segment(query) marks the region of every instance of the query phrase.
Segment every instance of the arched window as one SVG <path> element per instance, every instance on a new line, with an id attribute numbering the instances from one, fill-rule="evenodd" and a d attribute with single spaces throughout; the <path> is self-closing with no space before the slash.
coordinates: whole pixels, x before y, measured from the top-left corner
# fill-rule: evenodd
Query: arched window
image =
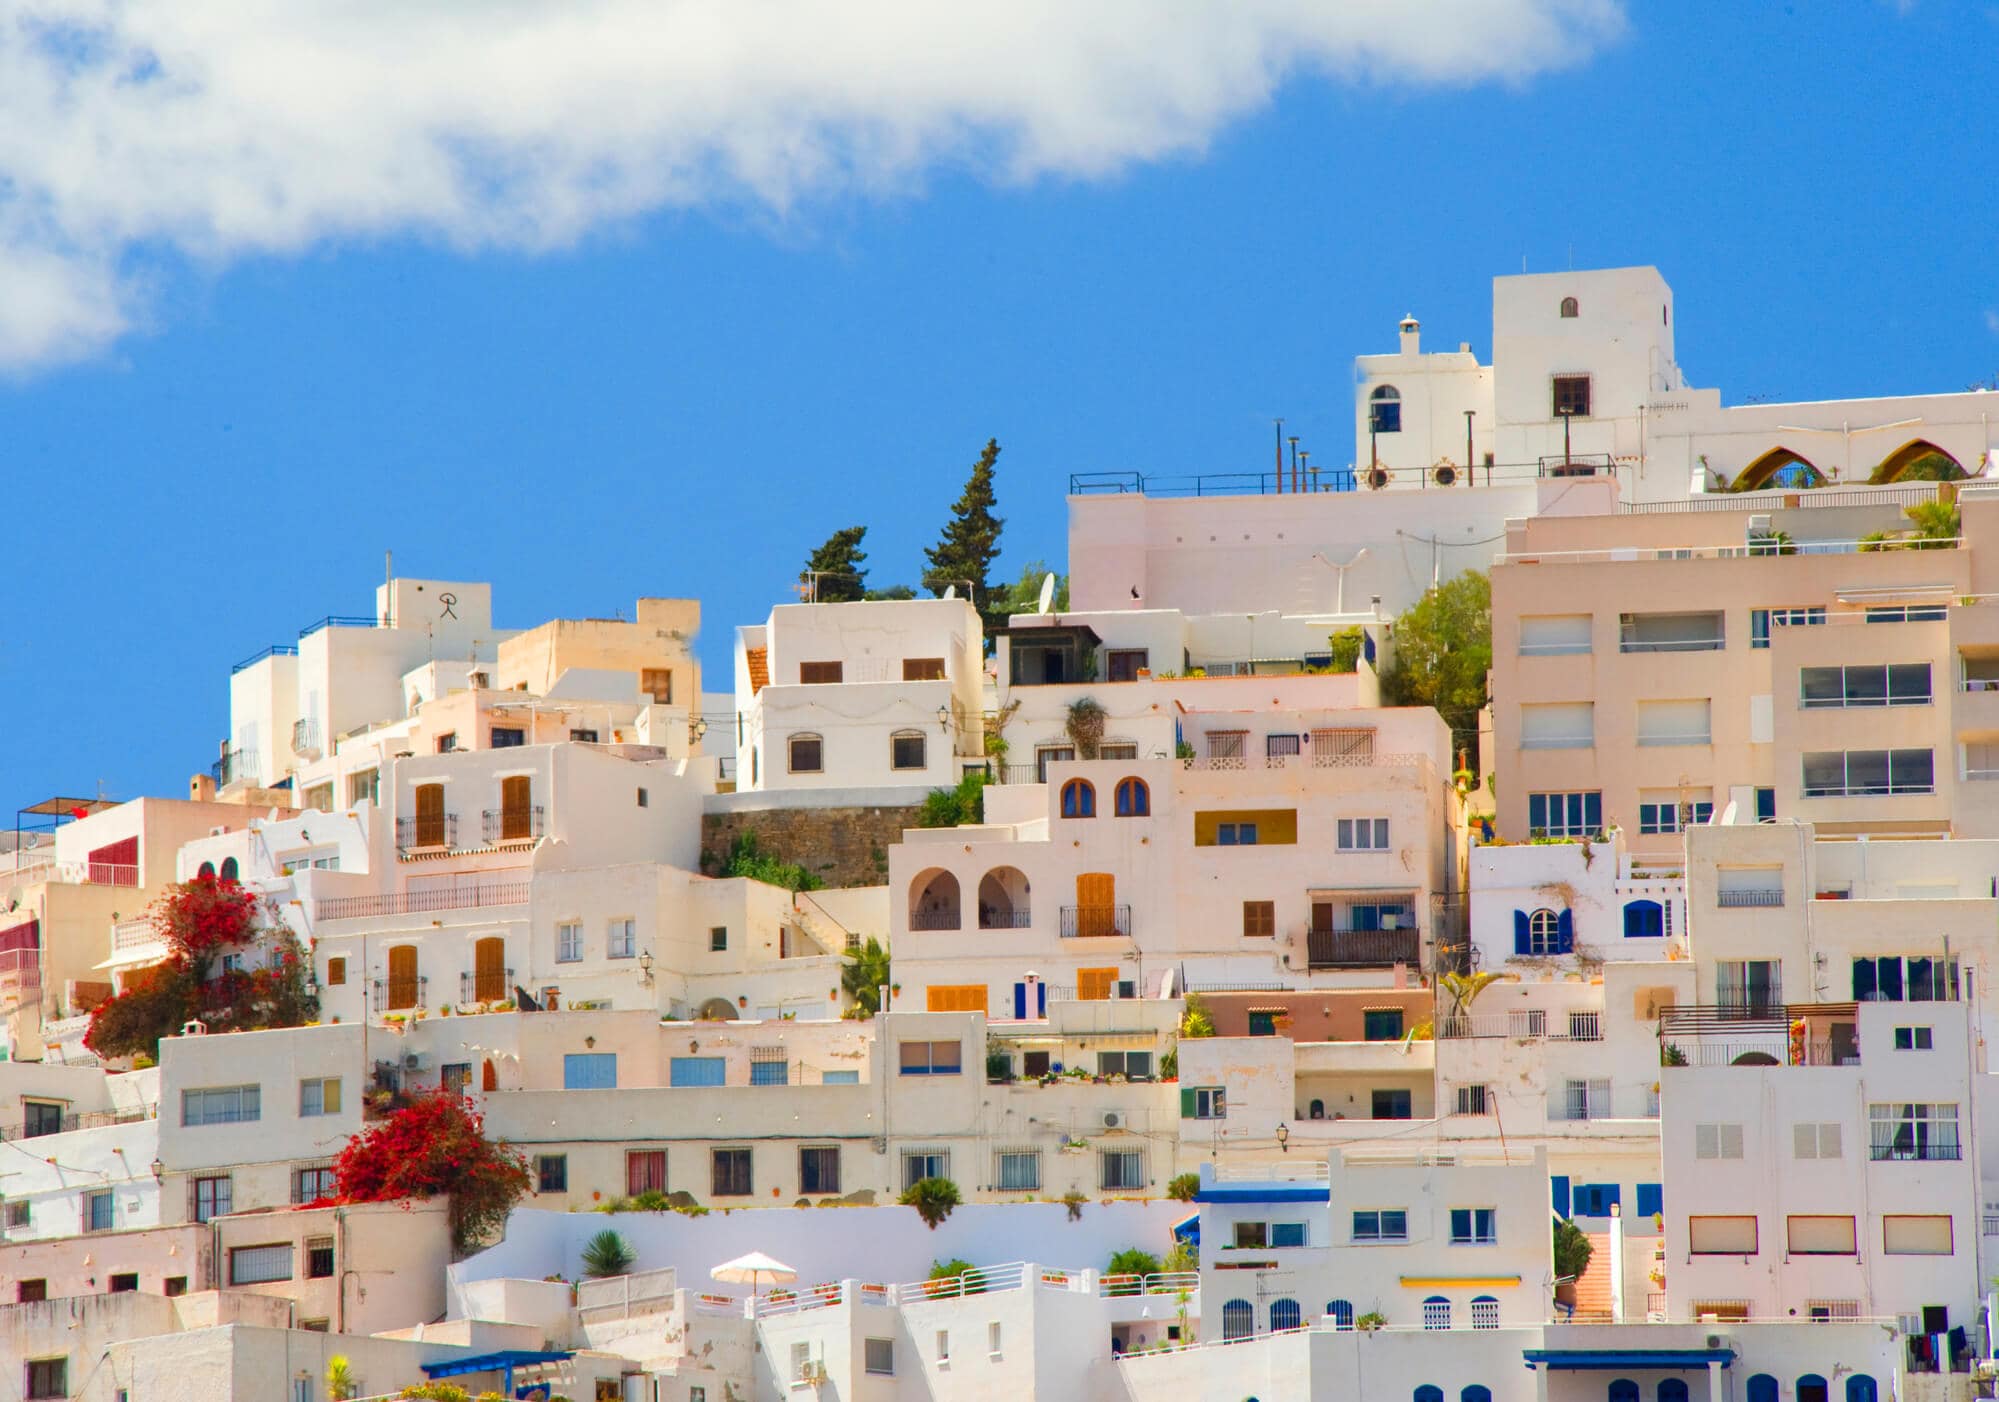
<path id="1" fill-rule="evenodd" d="M 1383 385 L 1375 389 L 1370 396 L 1370 431 L 1377 434 L 1399 433 L 1400 429 L 1400 415 L 1401 405 L 1399 391 L 1392 386 Z"/>
<path id="2" fill-rule="evenodd" d="M 1871 1376 L 1863 1374 L 1849 1375 L 1846 1384 L 1846 1402 L 1878 1402 L 1878 1393 L 1876 1383 Z"/>
<path id="3" fill-rule="evenodd" d="M 1286 1297 L 1272 1302 L 1269 1309 L 1270 1328 L 1273 1333 L 1292 1330 L 1302 1327 L 1302 1312 L 1297 1300 Z"/>
<path id="4" fill-rule="evenodd" d="M 1115 789 L 1115 815 L 1121 817 L 1140 817 L 1149 816 L 1149 789 L 1143 780 L 1134 777 L 1121 780 Z"/>
<path id="5" fill-rule="evenodd" d="M 1027 928 L 1031 922 L 1030 887 L 1027 877 L 1015 867 L 1003 866 L 991 870 L 981 878 L 978 891 L 979 925 L 982 929 Z"/>
<path id="6" fill-rule="evenodd" d="M 930 868 L 919 873 L 912 881 L 910 888 L 909 924 L 910 930 L 956 930 L 960 928 L 960 889 L 956 876 L 942 869 Z"/>
<path id="7" fill-rule="evenodd" d="M 1313 1120 L 1324 1120 L 1324 1103 L 1322 1099 L 1315 1098 L 1309 1104 L 1309 1118 Z"/>
<path id="8" fill-rule="evenodd" d="M 1621 1379 L 1612 1382 L 1609 1386 L 1607 1394 L 1607 1402 L 1641 1402 L 1641 1394 L 1638 1385 L 1631 1380 Z"/>
<path id="9" fill-rule="evenodd" d="M 1796 1402 L 1829 1402 L 1830 1393 L 1824 1378 L 1814 1373 L 1809 1373 L 1799 1377 L 1796 1386 Z"/>
<path id="10" fill-rule="evenodd" d="M 1748 1379 L 1746 1390 L 1746 1402 L 1779 1402 L 1779 1384 L 1773 1376 L 1765 1374 L 1756 1374 Z"/>
<path id="11" fill-rule="evenodd" d="M 197 874 L 197 879 L 213 880 L 216 876 L 216 869 L 213 863 L 204 861 L 199 868 Z"/>
<path id="12" fill-rule="evenodd" d="M 1529 920 L 1530 953 L 1540 955 L 1557 953 L 1559 945 L 1559 918 L 1556 912 L 1547 908 L 1540 908 L 1531 913 Z"/>
<path id="13" fill-rule="evenodd" d="M 1633 900 L 1624 906 L 1624 937 L 1629 938 L 1662 937 L 1664 932 L 1663 907 L 1659 902 L 1648 900 Z"/>
<path id="14" fill-rule="evenodd" d="M 1480 1296 L 1473 1299 L 1470 1306 L 1472 1327 L 1476 1329 L 1495 1329 L 1499 1327 L 1499 1303 L 1496 1297 Z"/>
<path id="15" fill-rule="evenodd" d="M 1445 1402 L 1444 1394 L 1441 1388 L 1428 1384 L 1418 1386 L 1413 1392 L 1413 1402 Z"/>
<path id="16" fill-rule="evenodd" d="M 1347 1300 L 1340 1299 L 1329 1301 L 1326 1306 L 1325 1313 L 1330 1320 L 1333 1329 L 1340 1331 L 1349 1331 L 1353 1329 L 1355 1316 L 1353 1305 Z"/>
<path id="17" fill-rule="evenodd" d="M 927 738 L 921 730 L 900 730 L 891 735 L 891 766 L 897 770 L 921 770 L 927 766 Z"/>
<path id="18" fill-rule="evenodd" d="M 1222 1308 L 1222 1336 L 1225 1341 L 1250 1337 L 1254 1331 L 1254 1307 L 1247 1300 L 1236 1299 L 1228 1301 Z"/>
<path id="19" fill-rule="evenodd" d="M 823 738 L 817 733 L 799 733 L 789 736 L 787 744 L 789 773 L 823 773 Z"/>
<path id="20" fill-rule="evenodd" d="M 239 867 L 237 859 L 232 856 L 224 859 L 220 866 L 218 875 L 220 880 L 233 882 L 239 880 Z"/>
<path id="21" fill-rule="evenodd" d="M 1426 1330 L 1445 1330 L 1451 1328 L 1451 1302 L 1447 1297 L 1433 1296 L 1424 1300 L 1422 1307 L 1422 1327 Z"/>
<path id="22" fill-rule="evenodd" d="M 1473 1384 L 1462 1389 L 1460 1396 L 1461 1402 L 1492 1402 L 1491 1390 L 1483 1385 Z"/>
<path id="23" fill-rule="evenodd" d="M 1689 1402 L 1689 1388 L 1685 1381 L 1678 1379 L 1665 1379 L 1658 1385 L 1657 1402 Z"/>
<path id="24" fill-rule="evenodd" d="M 1065 783 L 1061 791 L 1061 814 L 1063 818 L 1094 818 L 1096 809 L 1094 786 L 1082 779 L 1073 779 Z"/>
<path id="25" fill-rule="evenodd" d="M 1579 303 L 1577 298 L 1572 296 L 1561 299 L 1559 310 L 1559 316 L 1563 319 L 1573 319 L 1579 317 Z"/>

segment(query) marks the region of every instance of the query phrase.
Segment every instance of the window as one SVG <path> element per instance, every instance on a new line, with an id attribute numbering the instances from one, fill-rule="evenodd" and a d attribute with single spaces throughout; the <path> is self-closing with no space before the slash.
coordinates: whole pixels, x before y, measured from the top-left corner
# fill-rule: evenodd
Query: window
<path id="1" fill-rule="evenodd" d="M 1781 1003 L 1781 967 L 1776 960 L 1721 960 L 1716 963 L 1716 1003 L 1726 1008 L 1764 1012 L 1777 1008 Z M 1753 901 L 1739 899 L 1723 903 L 1738 905 L 1779 905 L 1781 900 Z M 1724 898 L 1728 894 L 1724 885 Z"/>
<path id="2" fill-rule="evenodd" d="M 1377 388 L 1371 393 L 1369 403 L 1369 431 L 1374 434 L 1391 434 L 1400 432 L 1401 420 L 1401 405 L 1399 391 L 1392 386 L 1384 385 Z"/>
<path id="3" fill-rule="evenodd" d="M 717 1087 L 726 1084 L 726 1059 L 719 1056 L 680 1056 L 669 1059 L 669 1086 L 674 1088 Z"/>
<path id="4" fill-rule="evenodd" d="M 580 922 L 565 922 L 557 925 L 557 962 L 579 962 L 583 957 L 583 947 L 582 928 Z"/>
<path id="5" fill-rule="evenodd" d="M 184 1127 L 227 1123 L 252 1122 L 260 1119 L 260 1088 L 256 1085 L 183 1090 L 182 1123 Z"/>
<path id="6" fill-rule="evenodd" d="M 1296 1330 L 1302 1327 L 1302 1312 L 1297 1300 L 1289 1298 L 1281 1298 L 1271 1303 L 1269 1310 L 1270 1327 L 1273 1332 Z"/>
<path id="7" fill-rule="evenodd" d="M 99 1191 L 85 1194 L 85 1230 L 90 1232 L 109 1231 L 113 1228 L 114 1208 L 114 1197 L 110 1191 Z"/>
<path id="8" fill-rule="evenodd" d="M 617 1053 L 568 1053 L 563 1056 L 564 1090 L 614 1089 L 617 1084 Z"/>
<path id="9" fill-rule="evenodd" d="M 1743 1125 L 1739 1123 L 1703 1123 L 1695 1125 L 1695 1151 L 1697 1160 L 1738 1160 L 1743 1158 Z"/>
<path id="10" fill-rule="evenodd" d="M 1150 1080 L 1153 1072 L 1152 1051 L 1104 1051 L 1097 1054 L 1097 1074 L 1104 1076 L 1124 1076 L 1129 1080 Z"/>
<path id="11" fill-rule="evenodd" d="M 1801 1160 L 1837 1160 L 1843 1157 L 1841 1127 L 1838 1122 L 1802 1122 L 1794 1125 L 1794 1158 Z"/>
<path id="12" fill-rule="evenodd" d="M 299 1113 L 301 1117 L 318 1117 L 336 1115 L 341 1112 L 342 1104 L 340 1077 L 307 1078 L 300 1081 Z"/>
<path id="13" fill-rule="evenodd" d="M 1276 1036 L 1276 1026 L 1277 1010 L 1265 1009 L 1250 1009 L 1247 1014 L 1248 1024 L 1248 1036 Z"/>
<path id="14" fill-rule="evenodd" d="M 1572 1216 L 1608 1217 L 1612 1214 L 1612 1209 L 1621 1205 L 1621 1195 L 1620 1184 L 1576 1184 L 1572 1191 Z"/>
<path id="15" fill-rule="evenodd" d="M 1337 844 L 1340 851 L 1386 851 L 1389 846 L 1389 820 L 1385 818 L 1339 819 L 1337 823 Z"/>
<path id="16" fill-rule="evenodd" d="M 335 1249 L 333 1239 L 329 1237 L 309 1238 L 305 1244 L 307 1263 L 307 1277 L 313 1279 L 331 1278 L 335 1272 Z"/>
<path id="17" fill-rule="evenodd" d="M 567 1154 L 545 1154 L 536 1157 L 536 1171 L 537 1191 L 542 1194 L 567 1192 Z"/>
<path id="18" fill-rule="evenodd" d="M 346 957 L 330 957 L 327 962 L 326 983 L 330 986 L 342 986 L 346 983 L 347 961 Z"/>
<path id="19" fill-rule="evenodd" d="M 1460 1086 L 1456 1088 L 1456 1115 L 1485 1115 L 1493 1112 L 1495 1101 L 1490 1087 L 1483 1084 Z"/>
<path id="20" fill-rule="evenodd" d="M 898 770 L 921 770 L 927 766 L 926 736 L 921 731 L 900 731 L 891 736 L 891 758 L 892 768 Z"/>
<path id="21" fill-rule="evenodd" d="M 1001 1321 L 991 1321 L 988 1326 L 988 1352 L 990 1357 L 996 1359 L 1001 1356 L 1003 1334 Z"/>
<path id="22" fill-rule="evenodd" d="M 139 1275 L 135 1272 L 128 1273 L 115 1273 L 110 1276 L 110 1288 L 109 1293 L 132 1293 L 137 1292 L 139 1285 Z"/>
<path id="23" fill-rule="evenodd" d="M 1943 621 L 1946 617 L 1946 604 L 1931 605 L 1885 606 L 1871 606 L 1866 609 L 1866 620 L 1869 624 L 1926 621 Z"/>
<path id="24" fill-rule="evenodd" d="M 1448 1330 L 1451 1326 L 1451 1304 L 1447 1297 L 1433 1296 L 1424 1300 L 1422 1307 L 1422 1329 L 1427 1330 Z"/>
<path id="25" fill-rule="evenodd" d="M 789 771 L 793 773 L 818 773 L 823 771 L 823 743 L 820 735 L 807 733 L 791 735 L 788 741 L 788 759 Z"/>
<path id="26" fill-rule="evenodd" d="M 1849 1215 L 1793 1215 L 1787 1217 L 1787 1251 L 1793 1255 L 1857 1255 L 1856 1219 Z"/>
<path id="27" fill-rule="evenodd" d="M 293 1203 L 303 1205 L 331 1199 L 336 1193 L 336 1173 L 331 1164 L 323 1164 L 296 1168 L 293 1173 Z"/>
<path id="28" fill-rule="evenodd" d="M 868 1337 L 864 1341 L 864 1366 L 866 1374 L 880 1376 L 893 1376 L 895 1372 L 894 1363 L 894 1343 L 892 1339 Z"/>
<path id="29" fill-rule="evenodd" d="M 1105 760 L 1136 760 L 1138 756 L 1138 748 L 1135 742 L 1107 742 L 1099 743 L 1097 758 Z"/>
<path id="30" fill-rule="evenodd" d="M 1527 920 L 1528 946 L 1525 952 L 1531 955 L 1551 955 L 1561 952 L 1560 941 L 1560 918 L 1553 910 L 1542 908 L 1531 913 Z"/>
<path id="31" fill-rule="evenodd" d="M 1657 747 L 1706 745 L 1711 743 L 1711 702 L 1705 698 L 1686 700 L 1642 700 L 1637 703 L 1636 743 L 1641 746 Z"/>
<path id="32" fill-rule="evenodd" d="M 1579 302 L 1574 296 L 1563 297 L 1559 304 L 1559 317 L 1563 319 L 1573 319 L 1579 316 Z"/>
<path id="33" fill-rule="evenodd" d="M 930 1075 L 959 1075 L 962 1071 L 962 1044 L 954 1040 L 934 1041 L 904 1041 L 899 1043 L 899 1070 L 903 1076 Z"/>
<path id="34" fill-rule="evenodd" d="M 1106 679 L 1111 682 L 1125 682 L 1137 680 L 1139 673 L 1149 668 L 1149 653 L 1147 649 L 1106 649 Z"/>
<path id="35" fill-rule="evenodd" d="M 1931 1050 L 1933 1046 L 1933 1029 L 1927 1026 L 1899 1027 L 1894 1029 L 1895 1049 L 1900 1050 Z"/>
<path id="36" fill-rule="evenodd" d="M 936 1357 L 940 1366 L 948 1366 L 950 1357 L 949 1330 L 936 1330 Z"/>
<path id="37" fill-rule="evenodd" d="M 1243 901 L 1243 936 L 1248 937 L 1275 937 L 1275 906 L 1272 900 Z"/>
<path id="38" fill-rule="evenodd" d="M 5 1226 L 9 1228 L 25 1227 L 31 1224 L 31 1205 L 27 1200 L 5 1202 Z"/>
<path id="39" fill-rule="evenodd" d="M 843 664 L 839 661 L 800 662 L 800 683 L 809 685 L 818 684 L 837 684 L 843 680 Z"/>
<path id="40" fill-rule="evenodd" d="M 1689 1218 L 1689 1252 L 1696 1255 L 1755 1255 L 1758 1251 L 1758 1219 L 1752 1215 L 1729 1215 L 1725 1216 L 1694 1216 Z"/>
<path id="41" fill-rule="evenodd" d="M 1625 938 L 1662 938 L 1664 931 L 1664 909 L 1660 902 L 1640 899 L 1625 903 L 1623 933 Z"/>
<path id="42" fill-rule="evenodd" d="M 1403 1035 L 1404 1014 L 1400 1008 L 1364 1009 L 1363 1014 L 1364 1041 L 1398 1041 Z"/>
<path id="43" fill-rule="evenodd" d="M 635 955 L 635 921 L 631 918 L 616 918 L 607 923 L 607 958 L 629 958 Z"/>
<path id="44" fill-rule="evenodd" d="M 1032 1149 L 1012 1149 L 996 1151 L 996 1187 L 1001 1191 L 1035 1192 L 1041 1190 L 1040 1151 Z"/>
<path id="45" fill-rule="evenodd" d="M 726 925 L 719 927 L 711 927 L 709 933 L 709 944 L 710 952 L 725 952 L 728 944 L 728 933 Z"/>
<path id="46" fill-rule="evenodd" d="M 647 808 L 649 804 L 649 790 L 643 787 L 637 787 L 635 791 L 635 799 L 637 808 Z"/>
<path id="47" fill-rule="evenodd" d="M 1407 1240 L 1407 1210 L 1392 1210 L 1365 1210 L 1353 1212 L 1351 1240 L 1356 1243 L 1401 1242 Z"/>
<path id="48" fill-rule="evenodd" d="M 69 1397 L 67 1381 L 67 1356 L 52 1359 L 30 1360 L 26 1366 L 26 1398 L 31 1399 L 60 1399 Z"/>
<path id="49" fill-rule="evenodd" d="M 1800 669 L 1800 705 L 1803 709 L 1874 707 L 1930 704 L 1932 697 L 1931 664 L 1925 663 L 1806 667 Z"/>
<path id="50" fill-rule="evenodd" d="M 17 1284 L 17 1303 L 37 1303 L 47 1300 L 47 1283 L 45 1278 L 28 1278 L 19 1280 Z"/>
<path id="51" fill-rule="evenodd" d="M 1304 1248 L 1307 1244 L 1307 1234 L 1305 1222 L 1278 1222 L 1271 1224 L 1270 1235 L 1270 1245 L 1274 1248 Z"/>
<path id="52" fill-rule="evenodd" d="M 448 732 L 435 737 L 435 753 L 451 753 L 456 751 L 458 746 L 455 732 Z"/>
<path id="53" fill-rule="evenodd" d="M 1960 1159 L 1957 1104 L 1905 1103 L 1874 1103 L 1869 1106 L 1870 1130 L 1870 1158 L 1875 1161 L 1935 1161 Z"/>
<path id="54" fill-rule="evenodd" d="M 497 749 L 502 748 L 523 747 L 526 742 L 526 733 L 524 728 L 495 726 L 490 729 L 490 748 Z"/>
<path id="55" fill-rule="evenodd" d="M 1226 846 L 1258 845 L 1258 825 L 1253 822 L 1220 822 L 1217 827 L 1217 845 Z"/>
<path id="56" fill-rule="evenodd" d="M 1533 750 L 1588 749 L 1594 746 L 1594 703 L 1584 702 L 1527 703 L 1519 706 L 1520 748 Z"/>
<path id="57" fill-rule="evenodd" d="M 1667 834 L 1679 832 L 1685 827 L 1704 825 L 1712 821 L 1713 803 L 1711 799 L 1682 802 L 1677 796 L 1667 792 L 1641 794 L 1640 811 L 1641 832 L 1647 834 Z"/>
<path id="58" fill-rule="evenodd" d="M 1471 1303 L 1471 1319 L 1473 1329 L 1495 1329 L 1499 1327 L 1499 1303 L 1495 1297 L 1487 1296 L 1474 1297 Z M 1464 1396 L 1469 1399 L 1472 1389 L 1467 1389 Z"/>
<path id="59" fill-rule="evenodd" d="M 760 1056 L 753 1053 L 750 1069 L 750 1086 L 788 1086 L 788 1062 L 782 1049 L 778 1049 L 777 1054 Z"/>
<path id="60" fill-rule="evenodd" d="M 371 769 L 348 777 L 349 805 L 379 803 L 380 778 L 378 769 Z"/>
<path id="61" fill-rule="evenodd" d="M 1607 1079 L 1567 1079 L 1564 1085 L 1564 1101 L 1559 1113 L 1555 1113 L 1552 1117 L 1574 1121 L 1586 1121 L 1608 1118 L 1612 1115 L 1611 1098 L 1611 1082 Z"/>
<path id="62" fill-rule="evenodd" d="M 1378 1120 L 1404 1120 L 1412 1118 L 1412 1102 L 1411 1091 L 1404 1089 L 1376 1089 L 1371 1092 L 1371 1106 L 1372 1118 Z"/>
<path id="63" fill-rule="evenodd" d="M 1907 1001 L 1911 1002 L 1956 1001 L 1959 996 L 1958 961 L 1954 958 L 1891 955 L 1856 957 L 1852 967 L 1852 990 L 1855 1001 Z"/>
<path id="64" fill-rule="evenodd" d="M 902 1187 L 905 1192 L 917 1183 L 926 1179 L 949 1177 L 949 1152 L 929 1150 L 905 1150 L 902 1155 Z"/>
<path id="65" fill-rule="evenodd" d="M 1062 786 L 1060 797 L 1060 814 L 1064 819 L 1091 818 L 1095 817 L 1095 798 L 1094 787 L 1086 781 L 1072 778 Z"/>
<path id="66" fill-rule="evenodd" d="M 1603 829 L 1601 791 L 1529 793 L 1529 828 L 1533 835 L 1556 837 L 1564 836 L 1577 837 L 1593 836 Z"/>
<path id="67" fill-rule="evenodd" d="M 667 1151 L 663 1149 L 631 1150 L 626 1151 L 627 1196 L 635 1196 L 644 1193 L 664 1193 L 667 1189 Z"/>
<path id="68" fill-rule="evenodd" d="M 1239 1249 L 1265 1249 L 1269 1246 L 1268 1231 L 1268 1224 L 1260 1221 L 1239 1221 L 1233 1224 L 1233 1234 L 1232 1247 Z"/>
<path id="69" fill-rule="evenodd" d="M 1254 1332 L 1255 1311 L 1250 1302 L 1237 1298 L 1225 1303 L 1222 1310 L 1222 1336 L 1225 1341 L 1251 1337 Z"/>
<path id="70" fill-rule="evenodd" d="M 1954 1250 L 1952 1218 L 1947 1214 L 1923 1215 L 1890 1215 L 1883 1216 L 1884 1254 L 1952 1255 Z"/>
<path id="71" fill-rule="evenodd" d="M 1115 815 L 1121 817 L 1144 817 L 1150 815 L 1149 788 L 1141 779 L 1127 777 L 1119 782 L 1115 790 Z"/>
<path id="72" fill-rule="evenodd" d="M 1183 1087 L 1181 1091 L 1181 1113 L 1183 1118 L 1204 1119 L 1225 1119 L 1225 1090 L 1218 1087 Z"/>
<path id="73" fill-rule="evenodd" d="M 902 663 L 902 678 L 906 681 L 929 681 L 946 679 L 945 660 L 939 656 L 926 658 L 905 658 Z"/>
<path id="74" fill-rule="evenodd" d="M 238 1285 L 287 1281 L 293 1278 L 293 1247 L 288 1243 L 233 1248 L 229 1253 L 229 1284 Z"/>
<path id="75" fill-rule="evenodd" d="M 837 1146 L 810 1146 L 799 1149 L 799 1191 L 803 1194 L 836 1194 L 841 1191 L 839 1150 Z"/>
<path id="76" fill-rule="evenodd" d="M 23 1137 L 37 1137 L 63 1132 L 64 1104 L 23 1099 L 24 1125 Z"/>
<path id="77" fill-rule="evenodd" d="M 1493 1245 L 1497 1243 L 1496 1226 L 1496 1208 L 1473 1208 L 1469 1209 L 1452 1209 L 1450 1214 L 1451 1230 L 1451 1245 Z"/>
<path id="78" fill-rule="evenodd" d="M 1558 418 L 1566 416 L 1589 417 L 1591 412 L 1591 381 L 1588 375 L 1570 375 L 1552 377 L 1552 417 Z"/>
<path id="79" fill-rule="evenodd" d="M 1592 649 L 1593 617 L 1588 614 L 1529 616 L 1520 618 L 1519 654 L 1523 656 L 1589 654 Z"/>
<path id="80" fill-rule="evenodd" d="M 640 691 L 650 697 L 655 704 L 670 705 L 673 699 L 671 668 L 642 668 L 640 672 Z"/>
<path id="81" fill-rule="evenodd" d="M 1901 750 L 1806 752 L 1802 760 L 1803 797 L 1839 797 L 1900 794 L 1924 794 L 1934 792 L 1934 753 L 1928 749 L 1905 749 Z"/>
<path id="82" fill-rule="evenodd" d="M 472 1068 L 470 1062 L 445 1064 L 440 1067 L 440 1085 L 447 1094 L 463 1096 L 470 1092 Z"/>
<path id="83" fill-rule="evenodd" d="M 1146 1186 L 1143 1151 L 1136 1149 L 1099 1150 L 1099 1186 L 1102 1191 L 1136 1191 Z"/>
<path id="84" fill-rule="evenodd" d="M 717 1196 L 750 1196 L 752 1192 L 752 1150 L 748 1148 L 718 1148 L 711 1151 L 712 1195 Z"/>

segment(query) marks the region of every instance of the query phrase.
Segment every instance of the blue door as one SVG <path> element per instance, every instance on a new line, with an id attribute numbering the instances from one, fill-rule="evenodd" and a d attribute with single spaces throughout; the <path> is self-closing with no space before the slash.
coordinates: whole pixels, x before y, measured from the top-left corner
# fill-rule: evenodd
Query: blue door
<path id="1" fill-rule="evenodd" d="M 564 1089 L 569 1090 L 598 1089 L 615 1089 L 617 1082 L 616 1068 L 617 1058 L 615 1053 L 571 1053 L 564 1056 Z"/>
<path id="2" fill-rule="evenodd" d="M 1024 982 L 1017 982 L 1014 986 L 1014 1015 L 1017 1020 L 1023 1020 L 1029 1017 L 1027 991 L 1029 986 Z M 1037 1018 L 1046 1017 L 1047 984 L 1037 981 L 1034 985 L 1036 997 L 1033 1016 Z"/>
<path id="3" fill-rule="evenodd" d="M 670 1066 L 670 1087 L 717 1087 L 725 1084 L 725 1059 L 720 1057 L 681 1056 L 672 1058 Z"/>

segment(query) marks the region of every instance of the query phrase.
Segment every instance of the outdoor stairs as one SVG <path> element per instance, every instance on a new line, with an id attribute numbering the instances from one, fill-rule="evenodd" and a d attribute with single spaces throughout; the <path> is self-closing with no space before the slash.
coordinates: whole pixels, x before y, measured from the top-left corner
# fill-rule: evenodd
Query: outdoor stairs
<path id="1" fill-rule="evenodd" d="M 1613 1267 L 1610 1235 L 1606 1234 L 1588 1234 L 1593 1249 L 1589 1264 L 1577 1281 L 1574 1322 L 1610 1322 L 1612 1314 L 1611 1271 Z"/>

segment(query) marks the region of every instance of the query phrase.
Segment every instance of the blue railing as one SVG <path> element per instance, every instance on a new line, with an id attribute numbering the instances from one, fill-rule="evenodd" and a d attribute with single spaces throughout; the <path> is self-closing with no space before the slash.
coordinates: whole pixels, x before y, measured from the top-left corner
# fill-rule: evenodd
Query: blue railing
<path id="1" fill-rule="evenodd" d="M 302 627 L 299 633 L 301 639 L 329 627 L 348 627 L 371 628 L 377 625 L 377 620 L 371 616 L 344 616 L 330 615 Z"/>
<path id="2" fill-rule="evenodd" d="M 249 668 L 270 657 L 277 656 L 295 656 L 299 653 L 296 644 L 280 644 L 270 645 L 247 658 L 234 664 L 231 670 L 233 675 Z"/>

